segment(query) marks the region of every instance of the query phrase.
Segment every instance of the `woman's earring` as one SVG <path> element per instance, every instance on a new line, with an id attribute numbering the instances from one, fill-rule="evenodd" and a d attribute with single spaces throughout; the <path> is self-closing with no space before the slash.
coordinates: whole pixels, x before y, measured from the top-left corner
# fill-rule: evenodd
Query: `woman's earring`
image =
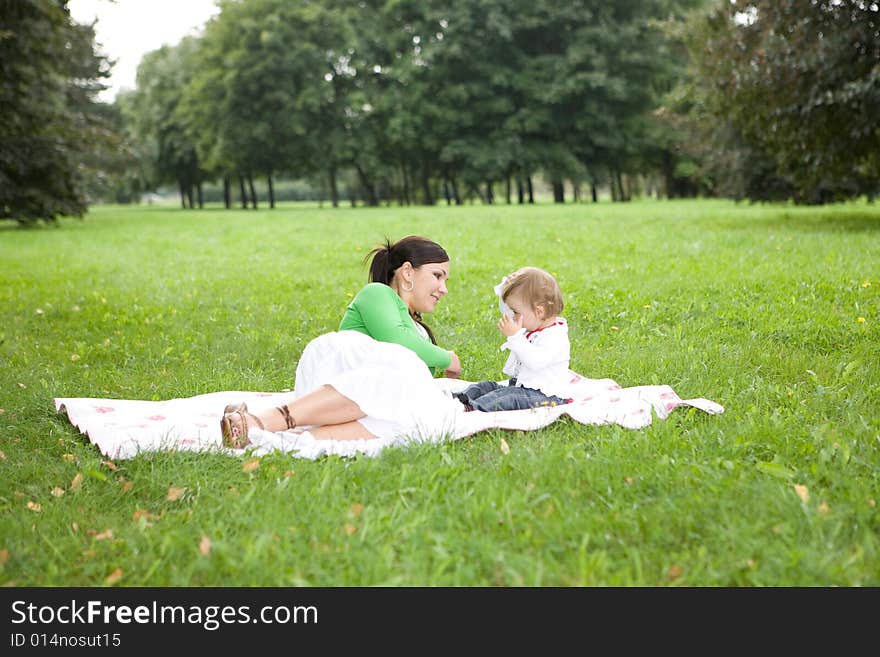
<path id="1" fill-rule="evenodd" d="M 408 292 L 413 290 L 414 288 L 414 281 L 410 281 L 410 286 L 411 287 L 407 288 L 402 285 L 401 288 L 404 291 Z"/>

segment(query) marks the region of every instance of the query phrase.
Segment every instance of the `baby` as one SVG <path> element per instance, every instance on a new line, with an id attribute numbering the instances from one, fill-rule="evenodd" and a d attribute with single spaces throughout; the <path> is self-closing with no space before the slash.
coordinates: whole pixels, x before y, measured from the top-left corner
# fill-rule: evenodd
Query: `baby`
<path id="1" fill-rule="evenodd" d="M 555 278 L 544 270 L 534 267 L 523 267 L 504 278 L 496 290 L 499 295 L 502 314 L 497 327 L 507 338 L 501 349 L 511 350 L 502 372 L 510 377 L 506 384 L 489 381 L 477 382 L 455 395 L 464 405 L 466 410 L 491 411 L 521 410 L 542 406 L 568 403 L 572 400 L 563 397 L 570 381 L 570 347 L 567 322 L 560 315 L 564 306 L 561 290 Z"/>

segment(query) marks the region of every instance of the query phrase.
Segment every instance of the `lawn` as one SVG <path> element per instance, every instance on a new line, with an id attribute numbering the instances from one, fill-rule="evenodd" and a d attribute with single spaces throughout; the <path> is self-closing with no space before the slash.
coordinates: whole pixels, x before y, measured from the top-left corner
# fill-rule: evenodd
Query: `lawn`
<path id="1" fill-rule="evenodd" d="M 813 208 L 694 200 L 523 206 L 337 208 L 291 205 L 274 209 L 185 211 L 168 207 L 95 207 L 85 218 L 27 230 L 0 224 L 0 376 L 0 583 L 9 586 L 371 586 L 630 587 L 879 586 L 880 582 L 880 330 L 880 206 L 857 203 Z M 623 386 L 669 384 L 683 397 L 706 397 L 726 406 L 722 416 L 681 409 L 643 429 L 586 426 L 564 419 L 536 432 L 487 431 L 460 441 L 386 449 L 377 457 L 298 459 L 275 453 L 259 459 L 200 453 L 152 453 L 110 462 L 53 408 L 55 396 L 162 400 L 224 390 L 276 391 L 291 388 L 298 358 L 308 340 L 337 326 L 343 307 L 366 280 L 365 254 L 384 237 L 420 233 L 442 243 L 452 256 L 449 294 L 428 321 L 442 345 L 460 354 L 465 380 L 498 378 L 504 361 L 492 288 L 504 274 L 527 263 L 552 270 L 562 285 L 572 341 L 572 368 L 592 378 L 613 378 Z"/>

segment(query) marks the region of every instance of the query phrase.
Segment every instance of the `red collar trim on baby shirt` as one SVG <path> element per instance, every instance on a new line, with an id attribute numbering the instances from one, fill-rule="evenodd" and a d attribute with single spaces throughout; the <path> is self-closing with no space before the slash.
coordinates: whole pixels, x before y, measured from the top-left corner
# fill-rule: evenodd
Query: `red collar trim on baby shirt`
<path id="1" fill-rule="evenodd" d="M 558 325 L 563 325 L 563 322 L 558 320 L 553 323 L 547 326 L 538 328 L 534 330 L 527 332 L 525 337 L 528 339 L 534 334 L 539 332 L 547 328 Z"/>

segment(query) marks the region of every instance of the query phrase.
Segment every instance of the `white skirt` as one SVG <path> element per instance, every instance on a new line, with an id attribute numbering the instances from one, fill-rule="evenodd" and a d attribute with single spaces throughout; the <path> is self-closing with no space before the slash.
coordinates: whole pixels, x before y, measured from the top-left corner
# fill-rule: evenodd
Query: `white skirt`
<path id="1" fill-rule="evenodd" d="M 384 439 L 405 437 L 413 440 L 434 442 L 455 436 L 456 420 L 462 415 L 463 406 L 438 386 L 426 364 L 411 350 L 398 344 L 378 341 L 358 331 L 346 330 L 322 334 L 307 344 L 298 363 L 294 388 L 294 398 L 300 397 L 324 385 L 329 385 L 359 406 L 366 416 L 358 420 L 371 434 Z"/>

